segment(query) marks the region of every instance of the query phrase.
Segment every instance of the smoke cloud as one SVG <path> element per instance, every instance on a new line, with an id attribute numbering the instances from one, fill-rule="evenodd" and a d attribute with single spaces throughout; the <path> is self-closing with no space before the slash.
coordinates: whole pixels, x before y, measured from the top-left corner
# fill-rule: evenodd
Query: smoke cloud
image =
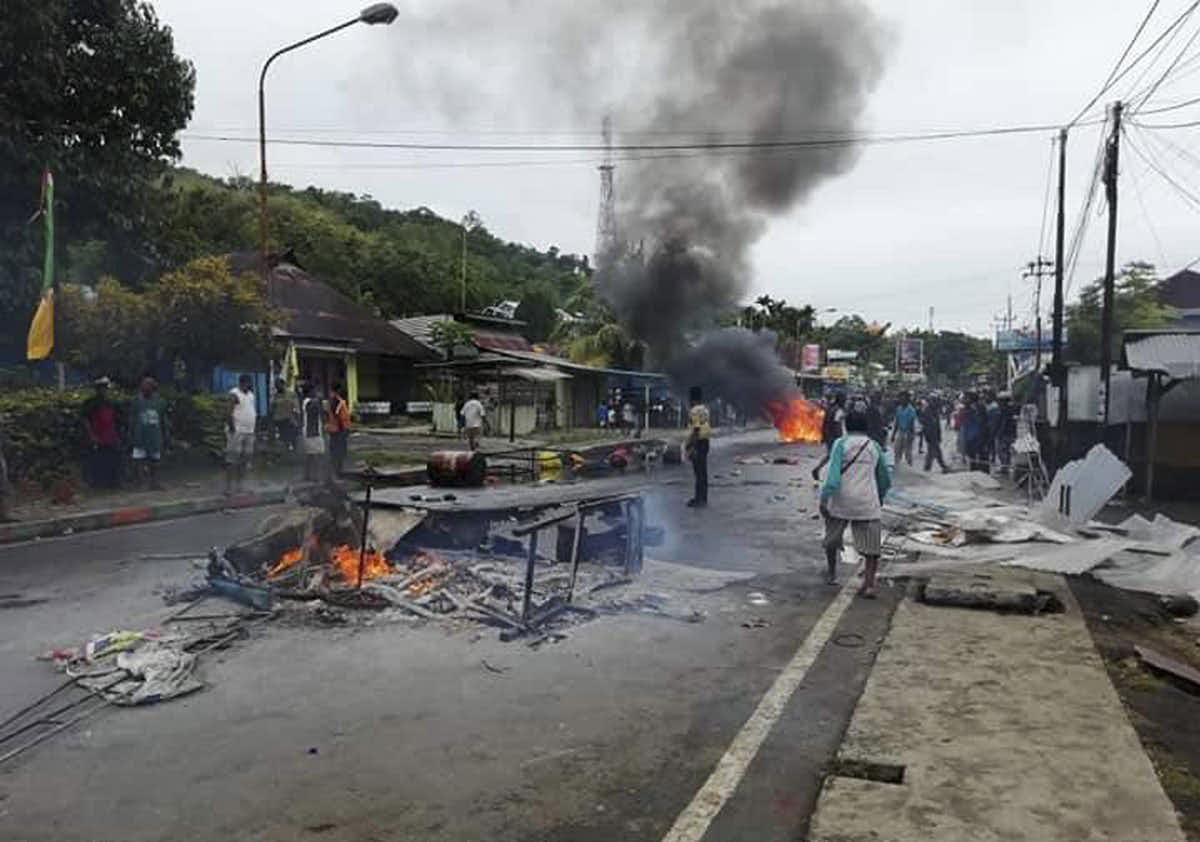
<path id="1" fill-rule="evenodd" d="M 610 0 L 604 3 L 515 0 L 445 0 L 429 6 L 426 19 L 409 23 L 415 48 L 403 56 L 406 90 L 418 90 L 444 114 L 465 122 L 489 113 L 500 123 L 521 119 L 540 125 L 559 119 L 597 128 L 604 113 L 612 113 L 617 144 L 665 144 L 703 140 L 729 142 L 813 139 L 851 134 L 882 71 L 883 37 L 875 18 L 859 0 Z M 750 413 L 760 409 L 761 389 L 792 385 L 766 338 L 740 330 L 703 337 L 718 316 L 741 302 L 750 285 L 749 253 L 770 219 L 801 203 L 819 184 L 853 167 L 858 151 L 853 145 L 794 149 L 617 153 L 618 241 L 598 257 L 598 289 L 632 337 L 647 344 L 647 362 L 672 372 L 678 386 L 707 385 L 706 397 L 724 397 Z"/>

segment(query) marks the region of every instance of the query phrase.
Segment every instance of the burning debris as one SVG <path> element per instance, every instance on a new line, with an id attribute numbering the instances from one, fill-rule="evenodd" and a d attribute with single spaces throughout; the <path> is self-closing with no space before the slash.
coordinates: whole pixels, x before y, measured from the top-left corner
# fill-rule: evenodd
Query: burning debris
<path id="1" fill-rule="evenodd" d="M 824 410 L 816 403 L 800 397 L 794 397 L 788 400 L 769 402 L 766 406 L 767 412 L 779 433 L 781 441 L 791 443 L 797 442 L 816 443 L 821 442 L 824 417 Z"/>

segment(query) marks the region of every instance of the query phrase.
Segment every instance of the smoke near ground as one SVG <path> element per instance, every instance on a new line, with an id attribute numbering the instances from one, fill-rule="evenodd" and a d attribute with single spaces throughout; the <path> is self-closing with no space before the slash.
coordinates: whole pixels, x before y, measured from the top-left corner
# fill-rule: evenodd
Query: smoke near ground
<path id="1" fill-rule="evenodd" d="M 413 49 L 402 57 L 405 89 L 418 89 L 444 113 L 465 121 L 489 115 L 502 122 L 564 119 L 598 127 L 604 113 L 613 114 L 617 145 L 705 141 L 773 141 L 844 136 L 853 132 L 882 69 L 882 32 L 868 9 L 857 0 L 613 0 L 604 3 L 513 0 L 461 0 L 428 5 L 425 18 L 411 24 Z M 853 145 L 780 150 L 661 151 L 617 153 L 618 243 L 598 257 L 598 288 L 630 335 L 647 344 L 647 363 L 672 371 L 679 385 L 703 375 L 708 397 L 726 397 L 748 412 L 760 408 L 744 403 L 758 396 L 740 381 L 777 385 L 785 374 L 763 339 L 744 331 L 726 332 L 697 341 L 716 317 L 740 303 L 750 284 L 749 252 L 771 219 L 803 201 L 816 186 L 853 166 L 858 153 Z M 705 361 L 719 352 L 729 359 Z M 796 254 L 798 273 L 805 256 Z"/>

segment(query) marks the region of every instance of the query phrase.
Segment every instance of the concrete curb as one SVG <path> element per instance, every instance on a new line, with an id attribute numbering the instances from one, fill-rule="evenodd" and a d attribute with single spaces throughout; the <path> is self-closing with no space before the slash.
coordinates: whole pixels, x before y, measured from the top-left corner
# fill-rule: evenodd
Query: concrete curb
<path id="1" fill-rule="evenodd" d="M 179 518 L 228 509 L 250 508 L 284 502 L 288 492 L 287 486 L 263 491 L 247 492 L 230 496 L 216 496 L 141 506 L 129 506 L 115 509 L 87 512 L 55 518 L 0 524 L 0 544 L 5 544 L 155 521 Z"/>

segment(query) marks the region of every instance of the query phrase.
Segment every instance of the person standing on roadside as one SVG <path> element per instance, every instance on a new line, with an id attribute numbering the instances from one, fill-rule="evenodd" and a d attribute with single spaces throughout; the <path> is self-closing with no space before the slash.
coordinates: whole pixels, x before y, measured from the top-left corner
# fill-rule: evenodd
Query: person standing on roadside
<path id="1" fill-rule="evenodd" d="M 472 391 L 468 399 L 463 405 L 460 411 L 469 450 L 473 452 L 479 449 L 485 421 L 486 411 L 479 397 L 478 392 Z"/>
<path id="2" fill-rule="evenodd" d="M 16 520 L 12 515 L 12 488 L 9 478 L 7 464 L 4 453 L 4 430 L 0 427 L 0 523 Z"/>
<path id="3" fill-rule="evenodd" d="M 321 400 L 313 383 L 309 382 L 304 384 L 301 406 L 301 433 L 302 451 L 304 455 L 304 481 L 318 482 L 324 479 L 323 465 L 326 453 L 326 445 L 324 437 L 324 411 Z"/>
<path id="4" fill-rule="evenodd" d="M 897 464 L 903 459 L 908 465 L 912 465 L 913 447 L 916 428 L 917 412 L 912 403 L 910 393 L 904 392 L 901 396 L 899 405 L 896 409 L 894 419 L 895 427 L 893 431 L 892 440 L 896 450 L 896 460 Z"/>
<path id="5" fill-rule="evenodd" d="M 876 596 L 876 577 L 882 542 L 882 502 L 891 484 L 891 478 L 880 446 L 868 436 L 868 421 L 864 411 L 852 409 L 846 417 L 846 434 L 835 442 L 830 454 L 828 471 L 820 492 L 820 509 L 825 525 L 824 545 L 827 563 L 827 583 L 836 584 L 838 556 L 843 546 L 845 529 L 850 527 L 855 548 L 865 559 L 864 578 L 859 594 L 868 599 Z"/>
<path id="6" fill-rule="evenodd" d="M 695 484 L 693 497 L 686 505 L 695 508 L 707 507 L 708 501 L 708 458 L 710 446 L 711 431 L 710 414 L 702 399 L 702 391 L 700 387 L 692 387 L 689 392 L 690 411 L 689 418 L 691 429 L 686 445 L 687 454 L 693 465 Z"/>
<path id="7" fill-rule="evenodd" d="M 276 391 L 272 397 L 271 408 L 271 417 L 276 438 L 290 453 L 296 449 L 298 406 L 297 398 L 293 390 L 288 389 L 284 379 L 280 378 L 276 380 Z"/>
<path id="8" fill-rule="evenodd" d="M 138 479 L 148 484 L 151 489 L 162 490 L 159 479 L 158 470 L 165 444 L 165 427 L 166 403 L 157 393 L 157 383 L 152 377 L 146 376 L 141 381 L 139 393 L 130 404 L 132 446 L 131 455 Z"/>
<path id="9" fill-rule="evenodd" d="M 241 490 L 245 475 L 249 468 L 253 457 L 257 417 L 256 400 L 253 391 L 253 378 L 246 373 L 239 376 L 238 385 L 229 392 L 229 414 L 227 418 L 226 476 L 225 493 L 230 494 Z"/>
<path id="10" fill-rule="evenodd" d="M 111 381 L 106 377 L 101 377 L 93 381 L 95 392 L 81 407 L 85 431 L 90 447 L 90 451 L 85 461 L 85 481 L 94 488 L 116 488 L 120 483 L 121 464 L 122 460 L 118 428 L 118 411 L 108 392 Z"/>
<path id="11" fill-rule="evenodd" d="M 326 426 L 329 437 L 329 448 L 332 476 L 336 480 L 343 471 L 348 452 L 348 441 L 351 422 L 349 406 L 345 396 L 345 386 L 336 382 L 331 391 Z"/>

